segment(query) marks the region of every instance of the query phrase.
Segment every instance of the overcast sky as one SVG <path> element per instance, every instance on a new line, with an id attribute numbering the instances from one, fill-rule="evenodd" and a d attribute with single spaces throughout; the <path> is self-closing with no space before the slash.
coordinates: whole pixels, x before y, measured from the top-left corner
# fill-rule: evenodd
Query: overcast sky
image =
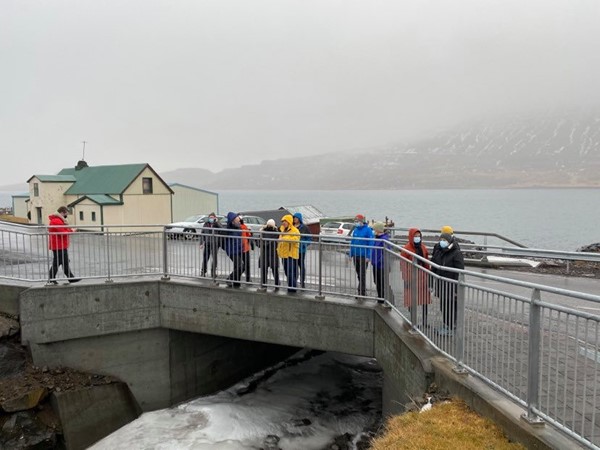
<path id="1" fill-rule="evenodd" d="M 90 165 L 148 162 L 160 172 L 185 167 L 201 167 L 215 171 L 269 159 L 329 152 L 397 142 L 483 116 L 600 104 L 600 0 L 200 0 L 52 1 L 2 0 L 0 4 L 0 139 L 2 174 L 0 185 L 23 182 L 33 174 L 52 174 L 64 167 L 72 167 L 82 155 L 82 140 L 88 141 L 85 158 Z"/>

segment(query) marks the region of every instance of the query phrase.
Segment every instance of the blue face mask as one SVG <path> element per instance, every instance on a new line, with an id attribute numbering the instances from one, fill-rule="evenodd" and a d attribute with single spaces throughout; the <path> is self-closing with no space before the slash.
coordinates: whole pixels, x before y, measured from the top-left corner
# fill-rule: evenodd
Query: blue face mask
<path id="1" fill-rule="evenodd" d="M 356 225 L 357 227 L 362 225 L 362 222 L 358 221 L 355 221 L 354 223 L 355 227 Z"/>
<path id="2" fill-rule="evenodd" d="M 414 244 L 417 244 L 421 243 L 421 237 L 414 237 L 413 242 L 414 240 Z"/>
<path id="3" fill-rule="evenodd" d="M 215 219 L 214 218 L 210 218 L 208 219 L 209 223 L 214 223 Z"/>
<path id="4" fill-rule="evenodd" d="M 444 240 L 440 240 L 439 243 L 440 247 L 443 249 L 447 248 L 449 245 L 448 241 Z"/>

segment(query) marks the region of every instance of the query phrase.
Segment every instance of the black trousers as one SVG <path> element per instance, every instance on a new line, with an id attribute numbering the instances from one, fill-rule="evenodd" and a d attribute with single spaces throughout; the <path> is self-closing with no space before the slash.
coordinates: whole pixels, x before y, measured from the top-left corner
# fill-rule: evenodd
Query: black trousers
<path id="1" fill-rule="evenodd" d="M 206 243 L 204 247 L 203 253 L 202 276 L 206 276 L 207 272 L 207 265 L 210 258 L 211 260 L 211 277 L 214 278 L 215 276 L 217 265 L 217 259 L 218 245 L 215 243 Z"/>
<path id="2" fill-rule="evenodd" d="M 448 281 L 441 279 L 439 285 L 439 293 L 440 303 L 444 324 L 453 329 L 456 325 L 457 315 L 457 285 Z"/>
<path id="3" fill-rule="evenodd" d="M 230 255 L 230 259 L 232 260 L 233 264 L 233 269 L 229 276 L 228 275 L 228 280 L 233 281 L 233 286 L 237 287 L 241 286 L 239 282 L 242 274 L 244 270 L 244 264 L 243 257 L 241 253 L 233 255 Z"/>
<path id="4" fill-rule="evenodd" d="M 373 274 L 373 278 L 376 286 L 377 294 L 378 298 L 385 299 L 385 275 L 383 267 L 378 267 L 372 266 Z"/>
<path id="5" fill-rule="evenodd" d="M 55 279 L 58 272 L 60 266 L 62 266 L 64 273 L 67 278 L 71 279 L 75 278 L 74 274 L 71 272 L 69 264 L 68 249 L 62 249 L 60 250 L 53 250 L 53 258 L 52 265 L 49 272 L 49 279 Z"/>
<path id="6" fill-rule="evenodd" d="M 268 269 L 270 268 L 273 274 L 275 286 L 279 286 L 280 282 L 279 277 L 279 260 L 277 256 L 271 255 L 262 254 L 260 262 L 261 276 L 261 285 L 267 285 Z"/>
<path id="7" fill-rule="evenodd" d="M 242 252 L 243 263 L 243 273 L 245 273 L 246 282 L 250 282 L 251 281 L 250 262 L 250 251 L 246 252 Z"/>
<path id="8" fill-rule="evenodd" d="M 366 272 L 367 262 L 366 257 L 362 256 L 354 256 L 353 258 L 356 272 L 358 279 L 358 295 L 362 296 L 366 296 Z"/>
<path id="9" fill-rule="evenodd" d="M 303 289 L 305 287 L 306 271 L 305 258 L 306 260 L 306 253 L 301 253 L 299 254 L 298 265 L 298 270 L 300 281 L 300 285 Z"/>

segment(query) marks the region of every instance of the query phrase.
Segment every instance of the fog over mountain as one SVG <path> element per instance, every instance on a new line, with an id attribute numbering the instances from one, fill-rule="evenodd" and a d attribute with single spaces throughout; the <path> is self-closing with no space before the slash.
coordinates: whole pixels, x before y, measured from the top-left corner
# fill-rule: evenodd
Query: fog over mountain
<path id="1" fill-rule="evenodd" d="M 538 116 L 514 116 L 501 120 L 480 122 L 438 132 L 429 137 L 411 142 L 401 142 L 350 151 L 264 161 L 255 165 L 248 165 L 215 173 L 202 169 L 187 168 L 161 173 L 165 180 L 210 189 L 378 189 L 427 188 L 498 188 L 531 187 L 600 187 L 600 110 Z"/>

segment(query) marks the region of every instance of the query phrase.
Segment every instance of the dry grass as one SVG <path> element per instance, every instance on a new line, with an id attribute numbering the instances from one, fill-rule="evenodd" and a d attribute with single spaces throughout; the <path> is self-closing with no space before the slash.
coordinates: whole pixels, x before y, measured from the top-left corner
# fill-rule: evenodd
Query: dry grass
<path id="1" fill-rule="evenodd" d="M 472 411 L 461 401 L 454 401 L 443 404 L 436 405 L 430 410 L 422 413 L 412 412 L 393 417 L 386 423 L 384 434 L 373 440 L 371 450 L 443 450 L 450 449 L 473 450 L 516 450 L 525 448 L 521 444 L 510 443 L 496 425 L 488 419 L 483 418 Z"/>
<path id="2" fill-rule="evenodd" d="M 9 222 L 20 223 L 29 223 L 28 219 L 19 217 L 16 217 L 12 215 L 0 214 L 0 220 Z"/>

